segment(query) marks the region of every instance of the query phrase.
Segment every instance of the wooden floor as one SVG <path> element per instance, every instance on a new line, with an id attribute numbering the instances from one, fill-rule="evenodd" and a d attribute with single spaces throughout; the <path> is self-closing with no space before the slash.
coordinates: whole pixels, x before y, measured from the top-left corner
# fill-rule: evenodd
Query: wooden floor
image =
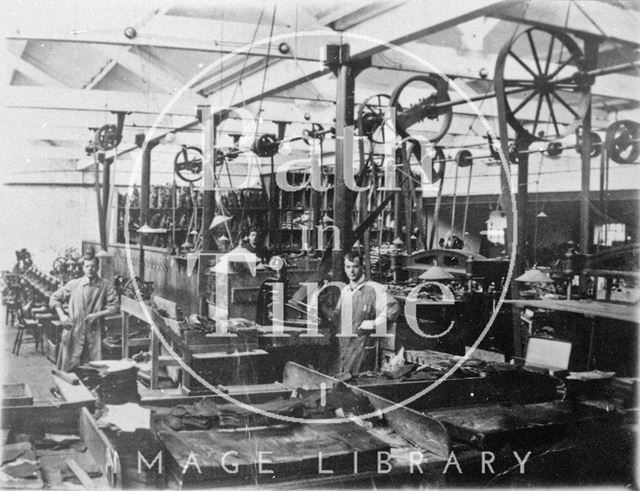
<path id="1" fill-rule="evenodd" d="M 50 396 L 50 388 L 54 386 L 51 369 L 56 367 L 43 354 L 35 352 L 34 343 L 23 343 L 19 357 L 11 353 L 16 333 L 16 328 L 4 326 L 5 317 L 4 306 L 0 312 L 0 318 L 2 334 L 0 338 L 2 357 L 0 363 L 0 379 L 2 384 L 24 383 L 28 385 L 35 400 L 47 400 Z"/>

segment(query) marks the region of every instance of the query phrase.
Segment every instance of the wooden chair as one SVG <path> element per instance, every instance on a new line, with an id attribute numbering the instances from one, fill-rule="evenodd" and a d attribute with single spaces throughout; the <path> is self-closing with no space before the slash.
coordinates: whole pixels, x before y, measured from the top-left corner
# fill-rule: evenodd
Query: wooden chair
<path id="1" fill-rule="evenodd" d="M 42 327 L 38 320 L 25 318 L 20 300 L 15 302 L 17 303 L 15 312 L 17 323 L 17 331 L 13 346 L 12 353 L 19 357 L 20 349 L 23 343 L 34 343 L 36 352 L 43 352 L 44 350 L 42 343 Z M 31 337 L 25 339 L 25 333 Z"/>

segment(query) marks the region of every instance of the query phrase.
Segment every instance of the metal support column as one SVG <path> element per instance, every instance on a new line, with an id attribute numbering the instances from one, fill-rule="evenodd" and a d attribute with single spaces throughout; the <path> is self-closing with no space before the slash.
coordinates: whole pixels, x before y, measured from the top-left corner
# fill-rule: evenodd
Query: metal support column
<path id="1" fill-rule="evenodd" d="M 214 251 L 216 246 L 213 234 L 209 229 L 215 215 L 215 179 L 214 181 L 216 151 L 215 147 L 216 141 L 216 124 L 215 117 L 209 114 L 209 106 L 202 107 L 203 142 L 203 204 L 201 230 L 201 235 L 203 243 L 202 248 L 202 252 L 207 252 Z"/>
<path id="2" fill-rule="evenodd" d="M 518 165 L 516 206 L 517 210 L 517 222 L 515 225 L 517 228 L 516 255 L 516 262 L 514 272 L 518 275 L 522 274 L 526 268 L 526 264 L 528 259 L 527 236 L 528 193 L 529 163 L 529 154 L 523 153 L 517 157 Z M 523 142 L 516 138 L 515 152 L 527 150 L 531 142 L 527 141 Z"/>
<path id="3" fill-rule="evenodd" d="M 327 45 L 327 64 L 337 76 L 336 111 L 336 142 L 335 165 L 334 216 L 334 226 L 339 230 L 339 250 L 333 249 L 333 280 L 339 280 L 344 278 L 342 263 L 344 254 L 350 250 L 353 243 L 353 218 L 354 198 L 353 193 L 346 185 L 344 178 L 345 167 L 344 142 L 345 127 L 354 126 L 354 102 L 355 80 L 360 71 L 370 65 L 370 59 L 356 60 L 349 60 L 349 45 Z"/>
<path id="4" fill-rule="evenodd" d="M 158 145 L 158 141 L 149 141 L 144 147 L 142 155 L 141 183 L 140 194 L 140 225 L 149 224 L 150 212 L 150 198 L 151 164 L 151 151 Z M 143 236 L 141 236 L 139 240 L 143 241 Z"/>
<path id="5" fill-rule="evenodd" d="M 581 177 L 580 210 L 580 251 L 584 254 L 588 254 L 590 249 L 590 230 L 591 226 L 590 222 L 589 205 L 590 201 L 589 197 L 590 191 L 590 169 L 591 159 L 590 155 L 591 141 L 591 105 L 589 104 L 582 123 L 583 130 L 582 134 L 583 144 L 583 150 L 581 153 Z M 594 70 L 597 66 L 599 41 L 594 38 L 587 38 L 585 41 L 585 64 L 587 70 Z M 591 90 L 589 86 L 589 94 Z"/>
<path id="6" fill-rule="evenodd" d="M 113 158 L 106 159 L 103 163 L 102 196 L 103 210 L 102 225 L 100 233 L 101 247 L 103 251 L 107 251 L 108 247 L 108 233 L 109 235 L 107 218 L 109 217 L 109 205 L 111 181 L 111 165 L 113 162 Z"/>

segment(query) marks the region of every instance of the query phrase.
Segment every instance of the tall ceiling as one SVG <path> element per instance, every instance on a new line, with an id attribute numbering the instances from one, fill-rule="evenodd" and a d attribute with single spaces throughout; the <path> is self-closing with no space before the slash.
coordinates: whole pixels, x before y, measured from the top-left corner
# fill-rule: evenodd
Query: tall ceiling
<path id="1" fill-rule="evenodd" d="M 582 48 L 584 36 L 600 39 L 598 62 L 599 68 L 638 60 L 640 14 L 637 0 L 507 0 L 458 0 L 450 3 L 416 0 L 304 0 L 256 1 L 187 0 L 163 1 L 88 0 L 4 1 L 0 35 L 5 39 L 2 51 L 2 131 L 0 165 L 4 176 L 45 171 L 68 180 L 87 173 L 94 159 L 84 152 L 99 126 L 116 123 L 116 111 L 127 111 L 120 152 L 135 148 L 135 135 L 152 132 L 156 135 L 180 128 L 175 141 L 157 148 L 154 159 L 171 161 L 180 144 L 200 145 L 202 130 L 195 117 L 198 105 L 243 107 L 259 122 L 259 132 L 276 132 L 274 121 L 288 121 L 287 135 L 294 136 L 314 122 L 330 127 L 335 113 L 336 76 L 322 63 L 326 44 L 348 43 L 353 58 L 372 57 L 371 66 L 356 78 L 356 104 L 375 94 L 390 94 L 397 85 L 413 74 L 439 70 L 454 81 L 450 98 L 472 97 L 492 90 L 496 59 L 501 48 L 529 26 L 552 27 L 570 32 Z M 595 128 L 604 128 L 620 114 L 637 115 L 640 99 L 637 70 L 596 78 L 592 104 Z M 470 105 L 455 106 L 453 122 L 443 142 L 454 147 L 481 142 L 486 130 Z M 478 104 L 488 123 L 497 131 L 497 108 L 493 99 Z M 228 134 L 241 131 L 240 121 L 230 121 L 222 130 Z M 534 117 L 535 104 L 522 112 L 523 119 Z"/>

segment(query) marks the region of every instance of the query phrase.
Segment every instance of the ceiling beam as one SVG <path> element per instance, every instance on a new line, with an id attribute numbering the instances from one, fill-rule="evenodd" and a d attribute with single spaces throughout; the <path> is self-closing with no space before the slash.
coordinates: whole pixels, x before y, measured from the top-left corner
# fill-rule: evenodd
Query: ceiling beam
<path id="1" fill-rule="evenodd" d="M 432 64 L 455 81 L 456 78 L 481 79 L 480 70 L 484 69 L 488 71 L 488 80 L 494 79 L 497 54 L 486 54 L 478 51 L 461 53 L 457 49 L 416 42 L 406 43 L 403 48 L 410 52 L 418 58 Z M 593 95 L 632 100 L 640 100 L 640 91 L 637 91 L 638 77 L 625 73 L 607 75 L 596 78 L 592 91 Z M 360 78 L 375 77 L 375 68 L 405 69 L 425 72 L 429 69 L 417 61 L 409 58 L 393 50 L 389 50 L 381 56 L 373 56 L 375 66 L 363 72 Z M 528 74 L 523 70 L 508 75 L 513 78 L 525 78 Z M 557 65 L 553 62 L 549 67 L 552 71 Z M 407 73 L 407 79 L 414 73 Z M 381 74 L 380 78 L 384 80 L 385 76 Z"/>
<path id="2" fill-rule="evenodd" d="M 570 33 L 579 37 L 596 37 L 605 40 L 618 42 L 633 46 L 640 46 L 640 41 L 638 35 L 638 26 L 640 22 L 640 16 L 634 9 L 624 9 L 611 2 L 600 1 L 562 0 L 555 0 L 551 3 L 547 0 L 529 0 L 525 1 L 508 1 L 496 6 L 486 13 L 486 15 L 523 24 L 545 28 L 556 28 Z"/>
<path id="3" fill-rule="evenodd" d="M 45 42 L 76 43 L 117 46 L 129 48 L 136 47 L 196 51 L 212 53 L 227 54 L 269 37 L 270 23 L 265 21 L 256 32 L 256 24 L 236 22 L 222 22 L 203 19 L 158 15 L 138 30 L 137 36 L 132 39 L 125 38 L 123 31 L 129 24 L 123 23 L 121 30 L 102 31 L 97 29 L 78 32 L 58 30 L 31 29 L 26 25 L 5 37 L 9 40 L 29 40 Z M 304 43 L 297 42 L 299 51 L 296 55 L 299 59 L 311 56 L 313 60 L 318 61 L 318 50 L 308 51 Z M 275 26 L 273 36 L 291 34 L 290 47 L 294 46 L 293 37 L 295 33 L 292 27 Z M 252 48 L 254 55 L 264 56 L 267 52 L 267 43 Z M 293 58 L 293 54 L 284 55 L 272 49 L 271 58 Z M 265 18 L 270 19 L 271 12 L 265 12 Z M 332 36 L 335 32 L 327 29 L 327 35 Z"/>
<path id="4" fill-rule="evenodd" d="M 83 88 L 86 90 L 93 90 L 113 69 L 117 65 L 117 61 L 113 58 L 108 58 L 106 63 L 100 70 Z"/>
<path id="5" fill-rule="evenodd" d="M 76 160 L 86 156 L 82 147 L 59 147 L 51 146 L 49 147 L 28 145 L 26 141 L 17 140 L 10 148 L 5 150 L 5 156 L 10 159 L 17 159 L 22 158 L 34 160 L 35 159 L 67 159 Z"/>
<path id="6" fill-rule="evenodd" d="M 27 139 L 34 139 L 60 141 L 87 141 L 93 137 L 93 132 L 85 128 L 64 128 L 53 126 L 47 126 L 43 128 L 40 126 L 30 125 L 25 122 L 14 124 L 4 124 L 2 127 L 3 134 L 10 138 L 21 137 Z"/>
<path id="7" fill-rule="evenodd" d="M 267 57 L 256 58 L 256 57 L 246 58 L 246 63 L 237 63 L 233 66 L 240 65 L 237 70 L 225 69 L 223 73 L 213 77 L 207 76 L 203 80 L 191 85 L 190 89 L 200 94 L 207 95 L 214 92 L 220 88 L 230 84 L 241 84 L 244 77 L 264 70 L 267 65 Z"/>
<path id="8" fill-rule="evenodd" d="M 458 0 L 448 3 L 446 8 L 435 2 L 426 2 L 419 0 L 411 0 L 376 17 L 362 22 L 343 32 L 371 38 L 376 42 L 345 37 L 345 42 L 351 44 L 351 53 L 354 58 L 370 56 L 387 50 L 385 43 L 400 45 L 425 37 L 485 15 L 493 9 L 506 2 L 493 0 Z"/>
<path id="9" fill-rule="evenodd" d="M 411 0 L 372 19 L 366 20 L 344 32 L 373 38 L 375 42 L 365 41 L 360 38 L 344 37 L 344 42 L 350 44 L 352 58 L 357 58 L 374 55 L 388 49 L 386 43 L 402 44 L 448 28 L 452 26 L 483 15 L 491 7 L 499 3 L 494 0 L 461 0 L 452 3 L 445 9 L 434 3 L 425 3 L 418 0 Z M 237 104 L 248 103 L 277 93 L 328 73 L 329 69 L 313 62 L 286 60 L 274 60 L 268 70 L 263 92 L 263 72 L 242 78 L 244 99 Z M 234 86 L 228 86 L 212 95 L 212 103 L 219 101 L 227 106 L 234 91 Z M 325 45 L 313 38 L 301 38 L 312 49 L 319 50 Z M 420 11 L 425 15 L 415 15 Z M 379 26 L 386 26 L 382 31 Z"/>
<path id="10" fill-rule="evenodd" d="M 85 88 L 92 89 L 110 73 L 113 68 L 119 63 L 134 73 L 138 74 L 144 81 L 145 77 L 139 73 L 140 70 L 139 63 L 130 63 L 129 57 L 127 56 L 130 52 L 131 47 L 129 46 L 114 47 L 109 49 L 105 46 L 100 45 L 109 58 L 107 65 L 100 70 L 100 71 Z M 145 25 L 148 21 L 156 16 L 164 13 L 167 9 L 166 5 L 163 9 L 149 12 L 137 27 L 140 28 Z"/>
<path id="11" fill-rule="evenodd" d="M 399 5 L 406 0 L 354 0 L 346 3 L 322 17 L 318 20 L 320 24 L 330 27 L 335 30 L 342 31 L 357 24 L 376 16 Z"/>
<path id="12" fill-rule="evenodd" d="M 11 53 L 7 54 L 9 61 L 13 66 L 15 70 L 18 70 L 38 84 L 48 87 L 61 88 L 67 87 L 66 85 L 49 74 L 36 67 L 22 58 Z"/>
<path id="13" fill-rule="evenodd" d="M 165 67 L 159 67 L 158 58 L 145 51 L 142 47 L 134 47 L 134 50 L 122 49 L 117 49 L 107 46 L 100 46 L 100 49 L 114 61 L 114 65 L 120 65 L 140 77 L 149 87 L 157 87 L 164 90 L 168 93 L 172 94 L 178 91 L 183 85 L 184 81 L 180 80 L 177 76 Z"/>
<path id="14" fill-rule="evenodd" d="M 117 118 L 104 110 L 89 111 L 74 111 L 55 109 L 31 108 L 6 108 L 3 113 L 3 118 L 8 122 L 28 119 L 35 127 L 43 127 L 52 126 L 64 128 L 98 128 L 105 124 L 115 124 Z M 134 125 L 140 128 L 141 132 L 152 125 L 156 119 L 153 114 L 133 113 L 125 117 L 125 128 L 130 128 Z M 160 122 L 161 126 L 179 127 L 195 119 L 195 112 L 192 116 L 170 115 L 166 117 Z"/>
<path id="15" fill-rule="evenodd" d="M 52 109 L 72 111 L 124 111 L 143 114 L 158 114 L 167 107 L 172 95 L 153 93 L 143 93 L 101 90 L 65 89 L 58 89 L 34 87 L 11 86 L 4 89 L 7 102 L 5 107 L 12 108 Z M 167 114 L 191 116 L 195 116 L 197 107 L 202 101 L 198 96 L 190 95 L 184 95 L 168 108 Z"/>

